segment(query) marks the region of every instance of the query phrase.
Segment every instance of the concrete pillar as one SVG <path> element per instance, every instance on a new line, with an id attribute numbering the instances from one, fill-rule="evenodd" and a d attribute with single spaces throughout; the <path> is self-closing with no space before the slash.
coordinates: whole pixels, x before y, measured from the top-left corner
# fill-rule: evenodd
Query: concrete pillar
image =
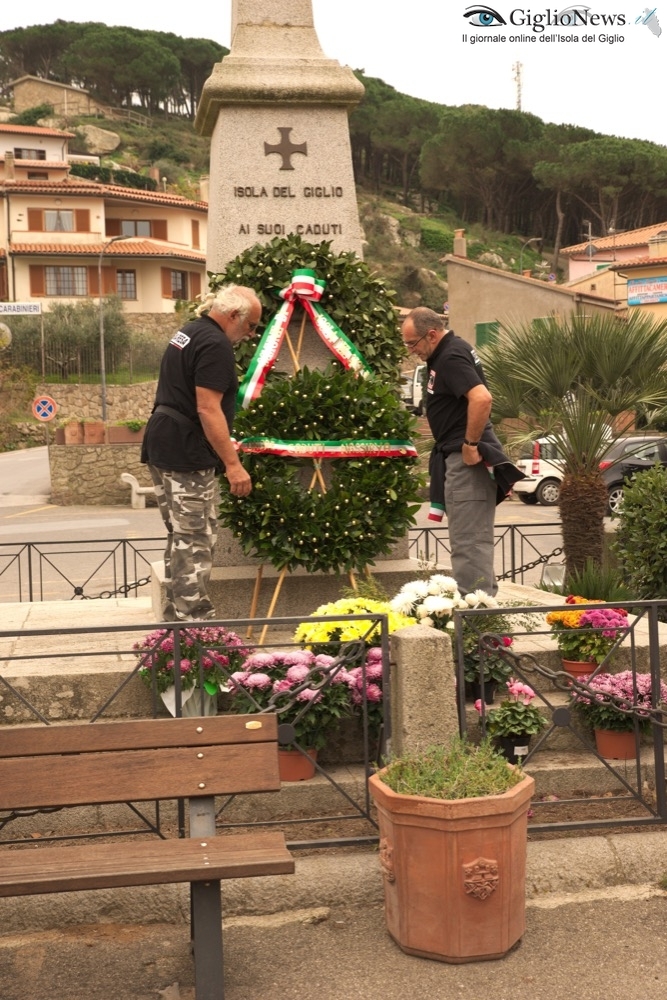
<path id="1" fill-rule="evenodd" d="M 454 233 L 453 248 L 453 255 L 465 258 L 467 257 L 467 243 L 465 237 L 465 229 L 456 229 Z"/>
<path id="2" fill-rule="evenodd" d="M 432 745 L 446 743 L 459 732 L 454 665 L 451 640 L 448 634 L 428 626 L 417 625 L 400 629 L 391 634 L 391 669 L 390 680 L 391 702 L 391 755 L 396 756 L 420 751 Z"/>
<path id="3" fill-rule="evenodd" d="M 331 239 L 333 252 L 353 251 L 361 257 L 361 237 L 349 140 L 348 111 L 362 99 L 364 88 L 349 69 L 324 55 L 313 26 L 312 0 L 234 0 L 232 11 L 232 40 L 230 53 L 216 65 L 204 87 L 194 126 L 203 134 L 211 136 L 211 158 L 207 269 L 217 273 L 244 248 L 295 232 L 312 244 Z"/>

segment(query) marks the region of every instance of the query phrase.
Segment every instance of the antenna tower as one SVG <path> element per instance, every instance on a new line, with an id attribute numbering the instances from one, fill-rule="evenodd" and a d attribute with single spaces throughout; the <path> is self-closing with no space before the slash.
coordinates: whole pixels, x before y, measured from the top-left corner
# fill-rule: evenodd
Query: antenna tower
<path id="1" fill-rule="evenodd" d="M 517 62 L 513 64 L 514 80 L 516 84 L 516 91 L 517 95 L 516 102 L 517 111 L 522 109 L 522 84 L 521 80 L 522 68 L 522 63 L 517 61 Z"/>

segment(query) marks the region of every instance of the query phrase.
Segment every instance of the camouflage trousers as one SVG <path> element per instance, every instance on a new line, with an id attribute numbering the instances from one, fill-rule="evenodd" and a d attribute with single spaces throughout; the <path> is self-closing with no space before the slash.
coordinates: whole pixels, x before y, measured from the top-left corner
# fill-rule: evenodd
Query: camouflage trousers
<path id="1" fill-rule="evenodd" d="M 154 483 L 157 503 L 168 533 L 164 557 L 166 601 L 162 616 L 165 621 L 196 621 L 218 617 L 208 595 L 208 587 L 217 532 L 218 485 L 214 468 L 189 472 L 169 471 L 148 465 Z"/>

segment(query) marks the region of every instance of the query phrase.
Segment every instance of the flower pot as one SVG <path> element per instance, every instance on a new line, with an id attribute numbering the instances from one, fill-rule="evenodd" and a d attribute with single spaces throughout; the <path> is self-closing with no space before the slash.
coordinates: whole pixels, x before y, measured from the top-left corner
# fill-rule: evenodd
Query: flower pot
<path id="1" fill-rule="evenodd" d="M 562 659 L 562 669 L 572 677 L 576 678 L 582 675 L 590 674 L 595 669 L 596 663 L 589 661 L 574 661 Z"/>
<path id="2" fill-rule="evenodd" d="M 107 438 L 109 444 L 127 444 L 140 443 L 143 441 L 144 431 L 143 427 L 136 431 L 124 426 L 109 426 L 107 429 Z"/>
<path id="3" fill-rule="evenodd" d="M 385 910 L 388 932 L 404 952 L 455 964 L 503 957 L 521 938 L 525 929 L 525 878 L 527 843 L 527 815 L 535 781 L 529 776 L 505 793 L 478 798 L 446 800 L 394 793 L 382 780 L 382 771 L 369 778 L 369 788 L 378 810 L 380 829 L 380 861 L 384 876 Z"/>
<path id="4" fill-rule="evenodd" d="M 65 445 L 82 444 L 84 439 L 84 434 L 83 423 L 80 421 L 70 421 L 63 426 Z"/>
<path id="5" fill-rule="evenodd" d="M 498 686 L 498 682 L 494 680 L 487 680 L 481 685 L 478 681 L 466 682 L 465 687 L 466 695 L 474 701 L 483 697 L 485 704 L 489 705 L 494 703 L 495 696 Z"/>
<path id="6" fill-rule="evenodd" d="M 217 694 L 211 695 L 199 688 L 190 688 L 181 692 L 181 711 L 182 717 L 212 716 L 217 714 Z M 175 688 L 171 686 L 159 695 L 172 716 L 176 716 L 175 699 Z"/>
<path id="7" fill-rule="evenodd" d="M 105 426 L 103 422 L 99 421 L 92 421 L 83 423 L 83 443 L 89 445 L 96 445 L 105 443 Z"/>
<path id="8" fill-rule="evenodd" d="M 597 751 L 603 757 L 607 759 L 626 760 L 635 759 L 637 755 L 636 741 L 634 731 L 623 731 L 601 730 L 595 729 L 594 732 Z"/>
<path id="9" fill-rule="evenodd" d="M 304 755 L 300 750 L 278 748 L 280 781 L 293 782 L 307 780 L 315 776 L 315 766 L 314 762 L 317 758 L 317 749 L 307 749 Z"/>
<path id="10" fill-rule="evenodd" d="M 531 734 L 514 734 L 509 736 L 493 736 L 492 742 L 509 762 L 511 764 L 515 764 L 522 761 L 523 757 L 527 755 L 531 738 Z"/>

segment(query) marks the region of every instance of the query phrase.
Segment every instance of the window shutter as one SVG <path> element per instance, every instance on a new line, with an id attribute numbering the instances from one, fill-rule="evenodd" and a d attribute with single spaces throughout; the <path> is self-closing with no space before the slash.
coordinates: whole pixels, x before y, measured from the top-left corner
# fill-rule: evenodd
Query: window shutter
<path id="1" fill-rule="evenodd" d="M 75 232 L 90 232 L 90 213 L 89 209 L 75 209 Z"/>
<path id="2" fill-rule="evenodd" d="M 106 236 L 109 237 L 121 235 L 121 219 L 106 219 L 105 224 L 105 228 Z"/>
<path id="3" fill-rule="evenodd" d="M 102 294 L 105 295 L 116 294 L 116 272 L 114 268 L 108 267 L 102 267 Z"/>
<path id="4" fill-rule="evenodd" d="M 200 248 L 200 239 L 199 220 L 191 220 L 192 240 L 192 246 L 195 250 Z"/>
<path id="5" fill-rule="evenodd" d="M 166 268 L 161 268 L 162 297 L 172 299 L 171 269 Z"/>
<path id="6" fill-rule="evenodd" d="M 88 267 L 88 283 L 89 295 L 94 296 L 99 296 L 99 278 L 97 266 L 91 266 Z"/>
<path id="7" fill-rule="evenodd" d="M 165 241 L 168 241 L 167 228 L 167 220 L 153 220 L 151 223 L 151 234 L 153 238 Z"/>
<path id="8" fill-rule="evenodd" d="M 192 272 L 190 275 L 190 298 L 193 299 L 199 296 L 201 292 L 201 277 L 199 273 Z"/>
<path id="9" fill-rule="evenodd" d="M 45 295 L 45 271 L 43 265 L 29 265 L 30 287 L 30 292 L 31 296 L 41 296 Z"/>
<path id="10" fill-rule="evenodd" d="M 28 208 L 28 231 L 35 232 L 43 231 L 43 214 L 41 209 L 32 209 Z"/>

